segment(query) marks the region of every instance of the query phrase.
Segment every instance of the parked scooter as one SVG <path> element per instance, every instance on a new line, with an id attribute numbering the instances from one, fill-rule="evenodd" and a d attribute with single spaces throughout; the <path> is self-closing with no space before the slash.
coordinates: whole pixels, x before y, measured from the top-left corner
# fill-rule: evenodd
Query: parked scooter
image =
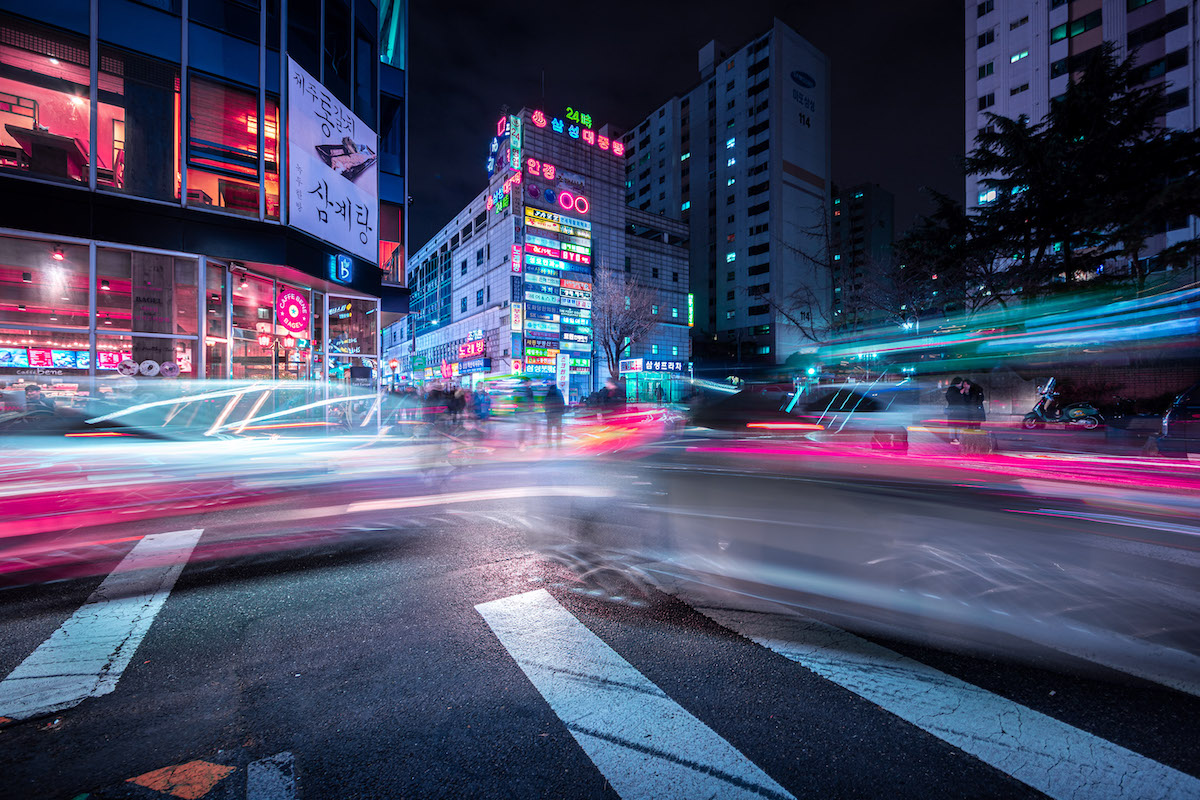
<path id="1" fill-rule="evenodd" d="M 1077 426 L 1090 430 L 1095 429 L 1103 423 L 1104 419 L 1096 407 L 1089 403 L 1076 403 L 1063 407 L 1055 402 L 1059 395 L 1055 390 L 1056 379 L 1051 377 L 1045 386 L 1038 387 L 1039 398 L 1033 409 L 1024 417 L 1022 425 L 1027 430 L 1044 428 L 1046 424 L 1060 424 Z"/>

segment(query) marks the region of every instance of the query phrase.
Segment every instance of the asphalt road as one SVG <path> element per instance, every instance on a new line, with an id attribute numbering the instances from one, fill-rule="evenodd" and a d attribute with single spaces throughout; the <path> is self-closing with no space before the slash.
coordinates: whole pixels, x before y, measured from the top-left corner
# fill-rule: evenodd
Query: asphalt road
<path id="1" fill-rule="evenodd" d="M 453 504 L 421 505 L 379 490 L 370 512 L 321 523 L 330 535 L 306 540 L 294 531 L 298 511 L 321 502 L 320 493 L 259 506 L 110 525 L 101 532 L 114 540 L 90 577 L 0 590 L 0 718 L 0 765 L 6 798 L 223 798 L 624 797 L 1199 797 L 1200 761 L 1193 742 L 1200 703 L 1194 693 L 1024 640 L 1018 657 L 1004 658 L 1006 633 L 993 652 L 924 644 L 876 625 L 850 634 L 850 614 L 782 607 L 757 598 L 700 591 L 648 551 L 635 573 L 581 576 L 596 560 L 547 557 L 530 545 L 583 540 L 577 512 L 586 507 L 616 527 L 643 524 L 659 483 L 621 464 L 601 476 L 545 462 L 522 471 L 501 465 L 437 475 L 420 492 L 458 495 Z M 561 503 L 538 497 L 471 497 L 479 488 L 590 484 L 612 488 L 635 482 L 644 494 Z M 84 676 L 83 698 L 57 710 L 14 714 L 33 674 L 53 686 Z M 1194 554 L 1187 550 L 1161 574 L 1173 584 L 1194 578 Z M 73 648 L 117 641 L 98 665 Z M 1171 629 L 1188 642 L 1196 630 Z"/>

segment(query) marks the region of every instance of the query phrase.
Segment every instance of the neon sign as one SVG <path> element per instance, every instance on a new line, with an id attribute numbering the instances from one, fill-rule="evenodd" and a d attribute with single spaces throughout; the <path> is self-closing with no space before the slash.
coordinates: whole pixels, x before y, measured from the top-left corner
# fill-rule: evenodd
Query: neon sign
<path id="1" fill-rule="evenodd" d="M 536 244 L 529 243 L 525 245 L 525 251 L 532 254 L 545 256 L 553 258 L 559 258 L 563 256 L 563 253 L 557 249 Z"/>
<path id="2" fill-rule="evenodd" d="M 530 217 L 569 226 L 578 229 L 590 231 L 592 224 L 586 221 L 560 215 L 556 213 L 526 206 L 525 211 L 526 218 Z"/>
<path id="3" fill-rule="evenodd" d="M 522 159 L 521 153 L 522 147 L 522 121 L 520 117 L 512 114 L 509 118 L 510 142 L 510 157 L 509 166 L 519 174 L 521 169 Z"/>
<path id="4" fill-rule="evenodd" d="M 568 265 L 564 262 L 560 260 L 534 255 L 525 255 L 525 263 L 531 265 L 563 270 L 567 269 Z"/>
<path id="5" fill-rule="evenodd" d="M 589 292 L 592 290 L 592 285 L 586 282 L 570 280 L 565 279 L 561 281 L 561 287 L 580 291 Z"/>
<path id="6" fill-rule="evenodd" d="M 590 256 L 570 251 L 565 251 L 561 253 L 561 257 L 566 261 L 582 264 L 590 264 Z"/>
<path id="7" fill-rule="evenodd" d="M 521 246 L 515 243 L 511 248 L 511 270 L 512 274 L 520 274 L 522 270 L 522 255 Z"/>
<path id="8" fill-rule="evenodd" d="M 624 158 L 624 143 L 598 133 L 593 129 L 591 116 L 568 107 L 566 115 L 567 122 L 557 117 L 549 120 L 542 110 L 534 110 L 531 120 L 536 127 L 543 130 L 548 124 L 554 131 L 603 150 L 610 150 L 615 157 Z M 566 122 L 579 123 L 569 125 Z"/>
<path id="9" fill-rule="evenodd" d="M 479 340 L 473 340 L 459 346 L 458 352 L 460 360 L 482 357 L 486 351 L 486 340 L 481 339 Z"/>
<path id="10" fill-rule="evenodd" d="M 522 303 L 512 303 L 511 308 L 511 330 L 518 333 L 522 331 L 523 327 Z M 519 370 L 519 366 L 517 366 L 517 362 L 514 361 L 514 368 Z"/>

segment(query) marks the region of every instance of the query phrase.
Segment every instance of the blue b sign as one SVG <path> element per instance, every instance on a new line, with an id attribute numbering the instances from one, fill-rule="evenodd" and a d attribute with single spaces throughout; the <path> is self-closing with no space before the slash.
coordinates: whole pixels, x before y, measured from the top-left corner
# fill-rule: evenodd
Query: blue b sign
<path id="1" fill-rule="evenodd" d="M 328 263 L 329 271 L 329 278 L 337 283 L 346 284 L 351 284 L 353 280 L 353 260 L 350 256 L 344 255 L 330 255 Z"/>

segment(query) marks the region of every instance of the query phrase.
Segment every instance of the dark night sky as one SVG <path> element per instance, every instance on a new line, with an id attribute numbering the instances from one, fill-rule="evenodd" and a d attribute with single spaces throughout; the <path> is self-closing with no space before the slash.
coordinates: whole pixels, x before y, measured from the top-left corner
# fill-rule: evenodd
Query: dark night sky
<path id="1" fill-rule="evenodd" d="M 410 6 L 409 145 L 410 247 L 418 248 L 485 186 L 485 152 L 491 126 L 505 104 L 515 110 L 526 105 L 561 114 L 568 105 L 591 113 L 597 127 L 608 121 L 626 130 L 671 96 L 686 91 L 698 82 L 697 49 L 716 37 L 732 51 L 768 29 L 776 16 L 829 56 L 832 73 L 833 180 L 840 186 L 875 181 L 896 195 L 896 231 L 904 231 L 916 215 L 931 210 L 919 189 L 926 185 L 960 199 L 964 187 L 957 164 L 963 153 L 963 5 L 955 0 L 795 0 L 786 3 L 751 0 L 645 2 L 569 2 L 535 5 L 419 0 Z M 545 73 L 545 101 L 542 94 L 542 69 Z"/>

